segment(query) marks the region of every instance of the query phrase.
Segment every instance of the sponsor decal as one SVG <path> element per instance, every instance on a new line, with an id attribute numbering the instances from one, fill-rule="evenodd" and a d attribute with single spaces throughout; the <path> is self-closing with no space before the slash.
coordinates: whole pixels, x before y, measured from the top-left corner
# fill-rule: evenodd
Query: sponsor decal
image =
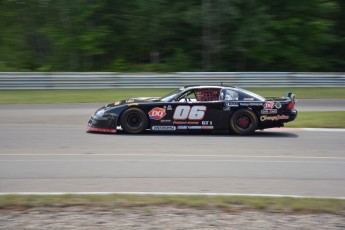
<path id="1" fill-rule="evenodd" d="M 167 108 L 167 110 L 171 111 L 172 110 L 172 106 L 170 105 L 168 105 Z"/>
<path id="2" fill-rule="evenodd" d="M 214 129 L 214 126 L 203 126 L 200 128 L 205 129 Z"/>
<path id="3" fill-rule="evenodd" d="M 188 129 L 201 129 L 202 126 L 188 126 Z"/>
<path id="4" fill-rule="evenodd" d="M 275 105 L 276 108 L 278 109 L 282 108 L 282 104 L 280 102 L 276 102 Z"/>
<path id="5" fill-rule="evenodd" d="M 241 106 L 263 106 L 263 103 L 257 102 L 253 102 L 249 103 L 240 103 Z"/>
<path id="6" fill-rule="evenodd" d="M 244 98 L 243 101 L 254 101 L 254 98 Z"/>
<path id="7" fill-rule="evenodd" d="M 188 123 L 185 121 L 174 121 L 173 124 L 178 125 L 183 125 Z"/>
<path id="8" fill-rule="evenodd" d="M 129 99 L 125 102 L 127 103 L 131 103 L 135 101 L 133 99 Z"/>
<path id="9" fill-rule="evenodd" d="M 276 114 L 277 113 L 277 109 L 265 110 L 264 109 L 260 111 L 262 112 L 260 113 L 265 114 Z"/>
<path id="10" fill-rule="evenodd" d="M 214 123 L 211 121 L 202 121 L 201 124 L 204 125 L 211 125 Z"/>
<path id="11" fill-rule="evenodd" d="M 166 110 L 163 108 L 155 107 L 157 108 L 153 108 L 148 114 L 150 118 L 150 119 L 155 120 L 161 120 L 166 114 Z"/>
<path id="12" fill-rule="evenodd" d="M 172 131 L 176 130 L 176 127 L 174 126 L 152 126 L 152 127 L 151 129 L 155 131 Z"/>
<path id="13" fill-rule="evenodd" d="M 160 120 L 160 123 L 171 123 L 173 121 L 171 120 Z"/>
<path id="14" fill-rule="evenodd" d="M 239 107 L 239 103 L 231 102 L 225 102 L 224 105 L 223 110 L 226 111 L 230 111 L 231 109 L 231 107 Z"/>
<path id="15" fill-rule="evenodd" d="M 214 126 L 187 126 L 179 125 L 181 126 L 177 126 L 177 129 L 183 130 L 187 130 L 187 129 L 191 130 L 204 129 L 214 129 Z"/>
<path id="16" fill-rule="evenodd" d="M 225 102 L 224 105 L 226 107 L 239 107 L 239 103 L 233 102 Z"/>
<path id="17" fill-rule="evenodd" d="M 199 121 L 174 121 L 173 124 L 178 125 L 186 125 L 184 124 L 193 125 L 198 125 L 199 123 Z"/>
<path id="18" fill-rule="evenodd" d="M 268 116 L 264 115 L 266 116 L 261 116 L 260 119 L 260 121 L 272 121 L 285 120 L 289 119 L 289 116 L 283 115 L 272 116 Z"/>
<path id="19" fill-rule="evenodd" d="M 270 110 L 274 108 L 275 103 L 270 101 L 268 103 L 267 101 L 264 105 L 264 110 Z"/>

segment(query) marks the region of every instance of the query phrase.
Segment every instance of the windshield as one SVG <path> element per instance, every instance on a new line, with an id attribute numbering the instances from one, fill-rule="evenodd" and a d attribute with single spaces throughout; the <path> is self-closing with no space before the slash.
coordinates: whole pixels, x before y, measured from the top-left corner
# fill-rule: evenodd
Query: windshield
<path id="1" fill-rule="evenodd" d="M 179 90 L 176 90 L 172 92 L 167 95 L 160 98 L 161 101 L 166 102 L 170 102 L 175 96 L 183 91 L 182 89 L 177 89 Z"/>

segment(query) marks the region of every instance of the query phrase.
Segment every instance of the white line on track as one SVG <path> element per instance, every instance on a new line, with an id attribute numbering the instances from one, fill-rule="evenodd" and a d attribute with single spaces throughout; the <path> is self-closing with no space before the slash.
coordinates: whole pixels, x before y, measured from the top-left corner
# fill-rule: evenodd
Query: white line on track
<path id="1" fill-rule="evenodd" d="M 194 193 L 172 192 L 14 192 L 10 193 L 8 192 L 6 193 L 0 193 L 0 196 L 7 195 L 160 195 L 171 196 L 175 195 L 190 196 L 201 196 L 199 195 L 206 196 L 236 196 L 259 197 L 275 197 L 279 198 L 279 197 L 302 198 L 307 198 L 330 199 L 345 199 L 345 197 L 334 197 L 312 196 L 289 195 L 277 194 L 258 194 L 236 193 Z"/>
<path id="2" fill-rule="evenodd" d="M 301 131 L 318 132 L 345 132 L 345 129 L 343 128 L 293 128 L 285 127 L 283 128 L 272 128 L 266 129 L 263 131 L 261 132 L 268 132 L 272 131 L 277 132 L 286 132 Z M 258 132 L 260 132 L 259 130 Z"/>
<path id="3" fill-rule="evenodd" d="M 95 160 L 92 159 L 88 160 L 79 160 L 81 159 L 73 160 L 62 160 L 50 159 L 52 160 L 44 159 L 40 159 L 34 160 L 36 159 L 28 160 L 25 159 L 21 160 L 15 160 L 8 159 L 4 160 L 0 160 L 0 162 L 130 162 L 135 163 L 156 162 L 166 162 L 170 163 L 177 162 L 189 163 L 208 162 L 232 162 L 253 163 L 292 163 L 315 164 L 319 163 L 326 164 L 345 164 L 345 161 L 292 161 L 290 160 L 286 161 L 268 160 L 176 160 L 172 159 L 166 160 L 143 160 L 139 159 L 127 160 L 119 160 L 113 159 Z"/>
<path id="4" fill-rule="evenodd" d="M 253 155 L 249 156 L 239 155 L 216 155 L 188 154 L 184 155 L 180 154 L 175 154 L 171 155 L 165 154 L 43 154 L 45 153 L 39 154 L 34 154 L 30 153 L 26 154 L 25 153 L 21 154 L 20 153 L 18 154 L 0 154 L 0 156 L 23 156 L 36 157 L 40 156 L 45 157 L 54 156 L 52 157 L 65 156 L 71 156 L 71 157 L 75 156 L 92 157 L 96 157 L 100 156 L 104 157 L 108 156 L 131 157 L 212 157 L 219 158 L 217 157 L 232 158 L 266 158 L 289 159 L 314 159 L 318 160 L 322 159 L 339 160 L 345 160 L 345 157 L 339 157 L 317 156 L 284 156 L 280 155 L 280 156 L 275 155 L 271 156 L 257 156 Z"/>
<path id="5" fill-rule="evenodd" d="M 307 131 L 322 132 L 345 132 L 345 129 L 337 128 L 302 128 L 302 130 Z"/>

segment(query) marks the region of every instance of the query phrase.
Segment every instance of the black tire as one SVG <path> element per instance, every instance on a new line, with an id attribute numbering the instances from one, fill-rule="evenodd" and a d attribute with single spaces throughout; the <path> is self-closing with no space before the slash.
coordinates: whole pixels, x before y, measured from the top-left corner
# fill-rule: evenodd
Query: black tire
<path id="1" fill-rule="evenodd" d="M 234 112 L 230 119 L 230 130 L 239 135 L 249 135 L 253 133 L 254 133 L 257 128 L 258 124 L 258 119 L 255 113 L 252 111 L 248 109 L 241 109 L 235 112 Z"/>
<path id="2" fill-rule="evenodd" d="M 134 134 L 143 132 L 148 126 L 148 118 L 147 114 L 142 111 L 141 109 L 137 108 L 130 108 L 126 110 L 125 110 L 121 116 L 120 119 L 120 123 L 123 130 L 127 133 Z"/>

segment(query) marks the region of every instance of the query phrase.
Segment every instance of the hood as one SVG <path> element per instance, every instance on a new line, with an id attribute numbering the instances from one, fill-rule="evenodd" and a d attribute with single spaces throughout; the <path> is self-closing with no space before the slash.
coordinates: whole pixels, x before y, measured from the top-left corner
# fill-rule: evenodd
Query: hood
<path id="1" fill-rule="evenodd" d="M 127 104 L 127 103 L 131 103 L 146 102 L 159 102 L 160 100 L 160 98 L 158 97 L 140 97 L 136 98 L 132 98 L 122 101 Z"/>
<path id="2" fill-rule="evenodd" d="M 108 104 L 107 107 L 111 107 L 121 105 L 134 103 L 147 102 L 159 102 L 160 100 L 160 98 L 158 97 L 138 97 L 136 98 L 131 98 L 124 100 L 118 101 L 114 103 Z"/>
<path id="3" fill-rule="evenodd" d="M 100 111 L 105 111 L 107 109 L 121 105 L 129 104 L 133 103 L 148 102 L 159 102 L 160 100 L 160 98 L 158 97 L 139 97 L 135 98 L 130 98 L 125 100 L 117 101 L 116 102 L 107 104 L 103 106 L 96 111 L 96 113 Z"/>

